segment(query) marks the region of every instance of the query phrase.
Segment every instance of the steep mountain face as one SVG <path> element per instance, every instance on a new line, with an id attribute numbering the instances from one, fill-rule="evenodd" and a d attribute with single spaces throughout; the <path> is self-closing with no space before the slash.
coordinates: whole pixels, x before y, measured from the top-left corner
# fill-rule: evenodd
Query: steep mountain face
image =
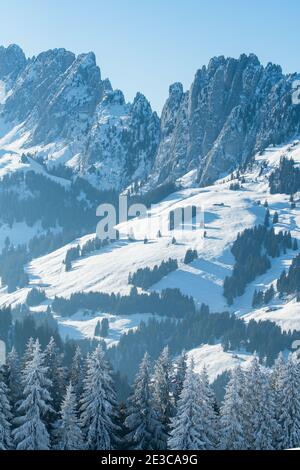
<path id="1" fill-rule="evenodd" d="M 138 92 L 133 103 L 126 103 L 122 91 L 113 89 L 108 79 L 102 80 L 100 71 L 93 53 L 76 55 L 64 49 L 48 50 L 28 60 L 18 46 L 13 45 L 6 48 L 0 47 L 0 114 L 6 133 L 11 131 L 9 144 L 14 138 L 19 144 L 11 148 L 19 153 L 26 151 L 43 159 L 48 164 L 65 163 L 101 189 L 115 188 L 121 190 L 137 180 L 151 188 L 167 181 L 174 181 L 191 170 L 197 170 L 197 184 L 204 185 L 229 172 L 252 157 L 256 151 L 274 143 L 281 143 L 300 133 L 300 107 L 291 103 L 293 76 L 284 76 L 279 66 L 269 64 L 264 68 L 255 55 L 243 55 L 238 59 L 219 57 L 212 59 L 208 66 L 198 70 L 190 90 L 185 92 L 181 83 L 170 85 L 169 95 L 159 119 L 144 96 Z M 13 138 L 12 129 L 18 129 Z"/>
<path id="2" fill-rule="evenodd" d="M 49 50 L 27 61 L 20 48 L 16 46 L 0 49 L 0 63 L 3 58 L 0 70 L 0 78 L 3 76 L 1 116 L 5 123 L 6 131 L 18 126 L 16 140 L 25 137 L 21 147 L 13 150 L 28 152 L 42 158 L 47 163 L 55 164 L 55 156 L 64 157 L 57 160 L 65 162 L 72 160 L 73 169 L 86 177 L 101 189 L 115 188 L 122 189 L 136 179 L 142 180 L 147 177 L 153 164 L 160 138 L 160 122 L 156 113 L 152 111 L 150 104 L 142 94 L 138 93 L 132 103 L 126 103 L 121 91 L 113 89 L 108 79 L 102 80 L 100 71 L 93 53 L 81 54 L 77 57 L 64 49 Z M 15 79 L 8 90 L 7 84 L 13 75 Z"/>
<path id="3" fill-rule="evenodd" d="M 88 165 L 92 164 L 88 171 L 93 174 L 95 179 L 101 179 L 106 186 L 111 187 L 117 182 L 121 188 L 125 187 L 130 181 L 143 179 L 148 175 L 153 163 L 159 142 L 160 130 L 159 116 L 152 112 L 150 104 L 142 94 L 138 93 L 132 104 L 126 104 L 121 90 L 108 90 L 103 99 L 97 107 L 93 123 L 90 131 L 85 164 Z"/>
<path id="4" fill-rule="evenodd" d="M 24 53 L 20 47 L 16 45 L 11 45 L 6 48 L 0 45 L 0 80 L 5 80 L 9 85 L 9 82 L 14 81 L 21 71 L 25 68 L 26 64 L 26 58 Z"/>
<path id="5" fill-rule="evenodd" d="M 298 134 L 300 130 L 300 107 L 291 103 L 293 76 L 284 76 L 279 66 L 269 64 L 264 68 L 255 55 L 242 55 L 238 60 L 221 57 L 212 59 L 207 67 L 198 70 L 189 92 L 184 93 L 181 84 L 171 85 L 169 97 L 163 109 L 161 121 L 161 140 L 151 178 L 156 184 L 166 179 L 174 179 L 190 169 L 198 169 L 198 182 L 203 185 L 215 180 L 223 174 L 235 168 L 252 156 L 257 149 L 264 148 L 271 143 L 280 143 Z"/>

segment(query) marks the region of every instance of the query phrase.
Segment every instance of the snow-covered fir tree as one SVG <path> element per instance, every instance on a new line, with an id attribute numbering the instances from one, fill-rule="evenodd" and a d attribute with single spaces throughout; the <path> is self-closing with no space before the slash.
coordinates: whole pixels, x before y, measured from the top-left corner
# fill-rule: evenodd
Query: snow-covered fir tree
<path id="1" fill-rule="evenodd" d="M 65 387 L 65 377 L 64 370 L 62 364 L 61 354 L 59 350 L 53 337 L 52 336 L 46 348 L 44 353 L 45 361 L 45 365 L 48 369 L 47 376 L 51 382 L 50 392 L 52 400 L 52 407 L 56 413 L 60 408 L 61 401 Z"/>
<path id="2" fill-rule="evenodd" d="M 176 416 L 171 421 L 171 429 L 170 436 L 168 440 L 168 445 L 171 450 L 202 450 L 206 449 L 206 443 L 203 439 L 204 428 L 203 427 L 203 412 L 201 404 L 199 400 L 199 376 L 195 374 L 192 361 L 187 370 L 186 377 L 184 381 L 182 392 L 179 399 Z"/>
<path id="3" fill-rule="evenodd" d="M 172 381 L 173 384 L 172 389 L 174 401 L 174 405 L 176 406 L 183 388 L 183 384 L 185 379 L 187 368 L 187 355 L 185 351 L 183 351 L 176 362 L 176 368 Z"/>
<path id="4" fill-rule="evenodd" d="M 284 377 L 286 365 L 286 362 L 282 353 L 280 353 L 276 360 L 274 364 L 270 378 L 270 384 L 274 398 L 275 404 L 275 417 L 277 425 L 277 429 L 274 434 L 274 438 L 273 447 L 276 449 L 280 449 L 282 444 L 282 431 L 280 423 L 280 417 L 282 410 L 282 403 L 285 391 L 282 387 L 282 381 Z"/>
<path id="5" fill-rule="evenodd" d="M 282 391 L 280 408 L 279 421 L 281 432 L 281 441 L 280 445 L 282 449 L 287 449 L 296 447 L 300 447 L 300 366 L 299 361 L 290 354 L 290 355 L 280 378 L 280 386 Z"/>
<path id="6" fill-rule="evenodd" d="M 275 418 L 275 404 L 269 377 L 267 373 L 263 370 L 258 361 L 257 357 L 254 357 L 250 367 L 245 376 L 243 395 L 243 414 L 246 444 L 248 449 L 255 450 L 273 450 L 274 437 L 277 431 L 277 424 Z"/>
<path id="7" fill-rule="evenodd" d="M 75 395 L 76 393 L 77 400 L 79 400 L 82 394 L 83 390 L 83 384 L 85 373 L 86 373 L 85 362 L 82 356 L 81 350 L 79 346 L 77 346 L 74 355 L 70 369 L 69 374 L 69 379 L 72 384 Z"/>
<path id="8" fill-rule="evenodd" d="M 81 413 L 81 422 L 88 449 L 95 450 L 109 450 L 113 449 L 117 440 L 118 426 L 116 425 L 117 413 L 117 403 L 110 368 L 106 360 L 103 348 L 100 344 L 88 359 L 88 366 L 87 375 L 84 382 L 84 390 L 82 398 Z"/>
<path id="9" fill-rule="evenodd" d="M 35 342 L 33 338 L 31 337 L 30 337 L 26 345 L 26 347 L 25 351 L 23 355 L 22 362 L 22 367 L 24 368 L 28 362 L 32 359 L 35 345 Z"/>
<path id="10" fill-rule="evenodd" d="M 7 355 L 6 363 L 7 371 L 7 384 L 9 391 L 10 401 L 13 411 L 17 410 L 16 409 L 17 403 L 21 396 L 21 367 L 19 357 L 17 352 L 14 346 L 11 351 Z"/>
<path id="11" fill-rule="evenodd" d="M 157 445 L 159 449 L 166 449 L 171 415 L 173 407 L 171 394 L 172 390 L 172 364 L 170 359 L 168 347 L 165 347 L 155 363 L 153 376 L 152 380 L 153 406 L 158 418 L 160 424 Z"/>
<path id="12" fill-rule="evenodd" d="M 79 419 L 77 415 L 77 401 L 75 393 L 71 382 L 67 387 L 65 396 L 61 405 L 60 418 L 55 425 L 56 448 L 59 450 L 80 450 L 84 448 L 82 432 L 81 431 Z"/>
<path id="13" fill-rule="evenodd" d="M 11 424 L 12 418 L 11 407 L 9 401 L 9 391 L 4 381 L 3 374 L 0 369 L 0 450 L 7 450 L 12 448 L 11 429 Z"/>
<path id="14" fill-rule="evenodd" d="M 206 449 L 211 450 L 217 448 L 219 440 L 218 431 L 219 424 L 217 415 L 216 410 L 216 400 L 213 392 L 210 386 L 209 381 L 208 375 L 206 367 L 204 367 L 201 373 L 200 378 L 200 390 L 199 397 L 202 408 L 203 414 L 203 419 L 204 435 L 203 439 L 206 443 Z"/>
<path id="15" fill-rule="evenodd" d="M 47 377 L 47 368 L 44 364 L 44 355 L 41 351 L 40 345 L 37 339 L 33 348 L 32 358 L 27 362 L 22 377 L 23 397 L 18 408 L 19 415 L 15 420 L 16 428 L 13 432 L 13 435 L 17 450 L 48 450 L 50 447 L 50 441 L 45 422 L 45 417 L 52 409 L 50 404 L 51 398 L 49 391 L 51 387 L 51 382 Z"/>
<path id="16" fill-rule="evenodd" d="M 230 380 L 227 386 L 224 401 L 220 411 L 221 416 L 220 421 L 220 448 L 227 450 L 242 450 L 246 449 L 246 443 L 244 433 L 243 408 L 244 374 L 239 366 L 232 371 Z"/>
<path id="17" fill-rule="evenodd" d="M 157 449 L 157 445 L 158 433 L 160 429 L 160 424 L 153 406 L 151 390 L 151 365 L 148 353 L 145 354 L 140 364 L 133 386 L 132 393 L 128 401 L 127 412 L 127 416 L 125 421 L 125 425 L 129 431 L 126 437 L 126 440 L 131 448 L 139 450 L 153 450 Z"/>

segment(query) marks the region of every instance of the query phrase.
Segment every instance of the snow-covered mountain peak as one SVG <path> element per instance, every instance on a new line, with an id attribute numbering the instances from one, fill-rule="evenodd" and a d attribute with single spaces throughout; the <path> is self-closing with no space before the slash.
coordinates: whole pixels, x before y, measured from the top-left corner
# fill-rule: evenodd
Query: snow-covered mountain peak
<path id="1" fill-rule="evenodd" d="M 19 46 L 15 44 L 11 44 L 6 48 L 0 45 L 0 79 L 3 79 L 7 81 L 14 80 L 20 72 L 25 66 L 27 61 L 25 55 L 23 51 Z"/>

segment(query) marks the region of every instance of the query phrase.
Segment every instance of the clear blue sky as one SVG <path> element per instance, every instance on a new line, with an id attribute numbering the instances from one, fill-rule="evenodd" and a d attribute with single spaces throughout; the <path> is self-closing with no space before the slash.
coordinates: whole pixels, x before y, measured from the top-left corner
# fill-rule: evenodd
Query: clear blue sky
<path id="1" fill-rule="evenodd" d="M 281 64 L 285 72 L 300 71 L 300 43 L 299 39 L 300 5 L 299 0 L 33 0 L 6 0 L 1 2 L 0 13 L 0 44 L 18 43 L 29 57 L 43 50 L 56 47 L 64 47 L 77 53 L 93 50 L 96 54 L 103 78 L 109 76 L 115 89 L 120 87 L 124 92 L 127 100 L 131 100 L 137 91 L 142 91 L 151 102 L 153 108 L 159 111 L 167 96 L 169 84 L 179 80 L 188 88 L 197 69 L 208 62 L 209 58 L 216 55 L 238 56 L 243 52 L 255 52 L 264 64 L 270 61 Z"/>

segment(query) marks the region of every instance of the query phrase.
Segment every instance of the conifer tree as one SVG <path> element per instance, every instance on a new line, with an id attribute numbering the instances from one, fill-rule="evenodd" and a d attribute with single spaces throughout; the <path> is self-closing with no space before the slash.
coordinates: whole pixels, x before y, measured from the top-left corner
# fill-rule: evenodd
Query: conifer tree
<path id="1" fill-rule="evenodd" d="M 86 371 L 86 365 L 83 359 L 80 347 L 77 346 L 70 368 L 69 376 L 69 380 L 73 387 L 73 390 L 77 398 L 77 404 L 79 401 L 83 391 L 84 379 Z"/>
<path id="2" fill-rule="evenodd" d="M 290 355 L 279 380 L 282 393 L 281 394 L 281 399 L 279 417 L 279 421 L 281 428 L 281 448 L 286 449 L 300 447 L 300 368 L 299 364 L 292 355 Z"/>
<path id="3" fill-rule="evenodd" d="M 140 364 L 138 372 L 135 379 L 131 395 L 128 402 L 127 412 L 127 416 L 125 420 L 125 425 L 129 431 L 126 437 L 127 442 L 133 449 L 140 450 L 157 450 L 157 439 L 159 427 L 159 422 L 153 406 L 151 390 L 151 365 L 148 353 L 145 354 Z"/>
<path id="4" fill-rule="evenodd" d="M 173 379 L 173 389 L 174 405 L 176 406 L 183 388 L 183 384 L 185 379 L 187 368 L 187 355 L 185 351 L 183 351 L 179 357 L 177 362 L 176 365 L 176 370 Z"/>
<path id="5" fill-rule="evenodd" d="M 160 443 L 162 449 L 167 449 L 167 443 L 168 433 L 172 411 L 171 393 L 172 389 L 171 378 L 171 362 L 168 347 L 165 347 L 156 362 L 154 367 L 153 382 L 152 386 L 153 390 L 153 405 L 158 417 L 160 424 L 160 436 L 158 440 Z"/>
<path id="6" fill-rule="evenodd" d="M 112 450 L 117 442 L 118 427 L 115 423 L 117 418 L 117 403 L 110 368 L 104 356 L 103 348 L 99 345 L 89 358 L 88 363 L 87 375 L 84 381 L 84 390 L 81 402 L 81 422 L 88 449 L 95 450 Z"/>
<path id="7" fill-rule="evenodd" d="M 60 414 L 60 418 L 57 422 L 55 426 L 56 448 L 59 450 L 79 450 L 84 448 L 83 439 L 78 416 L 77 415 L 77 402 L 75 393 L 71 382 L 67 387 L 65 396 L 61 405 Z"/>
<path id="8" fill-rule="evenodd" d="M 255 357 L 251 363 L 250 367 L 245 374 L 245 378 L 243 396 L 243 416 L 245 433 L 245 437 L 247 448 L 253 450 L 273 450 L 274 435 L 276 434 L 275 408 L 274 397 L 267 374 L 260 367 L 257 357 Z"/>
<path id="9" fill-rule="evenodd" d="M 15 348 L 13 347 L 11 351 L 7 355 L 6 365 L 7 367 L 7 383 L 9 391 L 10 399 L 11 406 L 13 411 L 16 411 L 16 407 L 17 403 L 21 396 L 21 379 L 20 360 Z"/>
<path id="10" fill-rule="evenodd" d="M 61 354 L 59 350 L 53 337 L 51 337 L 44 354 L 45 358 L 45 365 L 48 371 L 47 375 L 52 385 L 51 386 L 49 391 L 51 395 L 52 399 L 52 406 L 55 412 L 59 411 L 63 395 L 63 391 L 65 387 L 65 376 L 62 364 Z"/>
<path id="11" fill-rule="evenodd" d="M 204 430 L 203 423 L 203 412 L 201 404 L 199 401 L 199 378 L 195 373 L 193 369 L 193 363 L 191 363 L 188 368 L 184 382 L 183 389 L 178 403 L 176 416 L 171 421 L 171 429 L 170 436 L 168 440 L 168 445 L 171 450 L 206 450 L 206 444 L 203 439 L 203 434 Z"/>
<path id="12" fill-rule="evenodd" d="M 244 376 L 240 367 L 238 366 L 233 370 L 228 384 L 227 384 L 224 402 L 221 408 L 220 429 L 220 448 L 227 450 L 242 450 L 246 449 L 246 445 L 244 433 L 243 408 L 243 398 Z"/>
<path id="13" fill-rule="evenodd" d="M 26 366 L 27 362 L 32 360 L 34 350 L 35 346 L 35 342 L 33 338 L 31 337 L 30 337 L 26 345 L 26 347 L 25 351 L 23 355 L 22 362 L 22 368 L 24 368 Z"/>
<path id="14" fill-rule="evenodd" d="M 11 423 L 12 417 L 11 408 L 9 400 L 9 391 L 6 385 L 4 380 L 2 371 L 0 369 L 0 450 L 8 450 L 12 448 L 11 429 Z"/>
<path id="15" fill-rule="evenodd" d="M 13 436 L 15 441 L 17 450 L 48 450 L 50 447 L 50 440 L 45 421 L 45 417 L 52 409 L 50 405 L 51 399 L 49 391 L 51 387 L 51 382 L 47 377 L 47 368 L 44 364 L 44 356 L 41 352 L 39 341 L 37 339 L 33 348 L 32 358 L 27 361 L 25 368 L 23 372 L 22 383 L 24 389 L 23 393 L 23 397 L 18 408 L 18 412 L 20 416 L 15 419 L 16 428 L 13 432 Z"/>
<path id="16" fill-rule="evenodd" d="M 210 386 L 209 381 L 208 375 L 206 367 L 204 367 L 201 373 L 200 378 L 200 390 L 199 396 L 201 406 L 202 405 L 204 428 L 203 439 L 206 444 L 206 449 L 209 450 L 216 448 L 218 444 L 219 439 L 218 426 L 219 425 L 216 412 L 216 402 L 214 394 Z"/>
<path id="17" fill-rule="evenodd" d="M 282 353 L 280 353 L 275 361 L 270 378 L 270 384 L 274 398 L 275 402 L 275 417 L 277 425 L 276 433 L 274 433 L 274 441 L 273 445 L 275 449 L 280 449 L 281 447 L 282 431 L 280 421 L 280 417 L 282 409 L 282 404 L 283 396 L 285 392 L 282 387 L 282 382 L 285 373 L 286 363 Z"/>

